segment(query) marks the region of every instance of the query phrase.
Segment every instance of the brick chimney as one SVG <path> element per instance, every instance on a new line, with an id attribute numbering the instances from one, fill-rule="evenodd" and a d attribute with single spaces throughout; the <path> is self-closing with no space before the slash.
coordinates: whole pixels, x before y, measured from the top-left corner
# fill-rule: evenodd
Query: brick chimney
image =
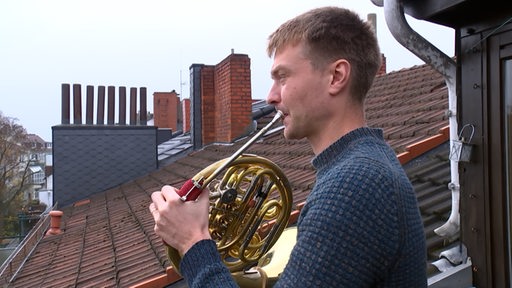
<path id="1" fill-rule="evenodd" d="M 377 34 L 377 15 L 374 13 L 371 13 L 367 14 L 367 22 L 371 27 L 376 36 Z M 381 66 L 379 70 L 377 72 L 377 76 L 386 74 L 386 57 L 383 55 L 385 54 L 381 54 Z"/>
<path id="2" fill-rule="evenodd" d="M 195 64 L 191 66 L 192 84 L 191 90 L 192 92 L 192 137 L 195 149 L 210 143 L 217 142 L 230 142 L 247 134 L 252 122 L 252 105 L 250 64 L 250 60 L 247 55 L 232 53 L 227 57 L 215 66 L 207 65 Z"/>
<path id="3" fill-rule="evenodd" d="M 252 121 L 251 105 L 252 101 L 251 94 L 250 60 L 247 55 L 236 54 L 232 54 L 215 66 L 215 73 L 216 99 L 215 103 L 216 109 L 215 117 L 216 127 L 216 141 L 223 142 L 230 142 L 244 134 Z"/>
<path id="4" fill-rule="evenodd" d="M 381 66 L 376 75 L 378 76 L 383 75 L 385 75 L 387 73 L 386 70 L 387 69 L 386 66 L 386 58 L 384 54 L 382 52 L 381 57 Z"/>
<path id="5" fill-rule="evenodd" d="M 178 102 L 179 100 L 178 95 L 174 90 L 170 92 L 156 92 L 153 94 L 154 108 L 154 126 L 161 128 L 169 128 L 173 131 L 177 131 L 178 115 Z"/>
<path id="6" fill-rule="evenodd" d="M 182 107 L 183 127 L 183 133 L 189 132 L 190 130 L 190 107 L 191 103 L 190 99 L 183 99 L 181 105 L 182 103 Z"/>
<path id="7" fill-rule="evenodd" d="M 201 70 L 200 80 L 201 86 L 201 94 L 199 95 L 200 99 L 201 106 L 200 113 L 201 131 L 199 136 L 202 140 L 203 145 L 215 142 L 216 140 L 216 123 L 215 118 L 216 108 L 215 101 L 216 103 L 215 86 L 215 66 L 207 65 L 209 66 L 204 66 Z"/>

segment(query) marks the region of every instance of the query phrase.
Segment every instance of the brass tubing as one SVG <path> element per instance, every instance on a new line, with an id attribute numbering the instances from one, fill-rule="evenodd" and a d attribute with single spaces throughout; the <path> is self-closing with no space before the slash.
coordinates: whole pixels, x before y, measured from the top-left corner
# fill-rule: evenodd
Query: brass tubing
<path id="1" fill-rule="evenodd" d="M 257 140 L 273 126 L 278 120 L 282 118 L 283 114 L 279 109 L 276 114 L 272 120 L 255 135 L 238 150 L 229 158 L 221 165 L 207 178 L 205 180 L 202 185 L 203 189 L 210 182 L 214 179 L 229 165 L 239 156 L 251 145 Z"/>

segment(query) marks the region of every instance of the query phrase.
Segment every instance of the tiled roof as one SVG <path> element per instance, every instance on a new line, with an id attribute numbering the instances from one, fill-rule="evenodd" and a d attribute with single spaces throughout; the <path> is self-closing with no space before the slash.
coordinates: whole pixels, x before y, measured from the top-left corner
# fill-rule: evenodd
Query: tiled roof
<path id="1" fill-rule="evenodd" d="M 41 144 L 44 148 L 44 146 L 46 142 L 39 136 L 35 134 L 27 134 L 27 138 L 28 142 L 32 143 L 36 143 Z"/>
<path id="2" fill-rule="evenodd" d="M 386 140 L 399 153 L 403 152 L 406 146 L 432 135 L 438 134 L 440 129 L 449 124 L 446 114 L 448 107 L 448 91 L 442 76 L 427 65 L 422 65 L 386 74 L 375 79 L 372 89 L 370 89 L 366 103 L 366 117 L 369 126 L 376 126 L 384 129 Z"/>
<path id="3" fill-rule="evenodd" d="M 151 194 L 165 184 L 180 187 L 185 180 L 215 161 L 229 156 L 243 144 L 243 140 L 232 145 L 211 145 L 178 160 L 147 175 L 106 191 L 74 205 L 62 208 L 64 233 L 43 238 L 15 277 L 12 287 L 125 287 L 165 274 L 169 262 L 165 254 L 162 242 L 153 232 L 153 220 L 148 210 Z M 386 138 L 398 154 L 408 150 L 408 146 L 438 134 L 441 128 L 449 125 L 444 112 L 447 108 L 447 93 L 442 77 L 424 65 L 379 76 L 375 81 L 367 102 L 367 116 L 369 126 L 383 127 Z M 438 249 L 444 245 L 444 241 L 430 232 L 445 220 L 450 206 L 450 196 L 446 185 L 449 174 L 446 148 L 434 152 L 434 156 L 424 155 L 423 160 L 409 163 L 406 167 L 416 190 L 425 225 L 430 250 Z M 250 147 L 247 152 L 266 157 L 278 164 L 290 180 L 296 205 L 304 202 L 315 181 L 315 175 L 310 162 L 313 154 L 306 140 L 285 140 L 279 130 Z"/>
<path id="4" fill-rule="evenodd" d="M 451 208 L 451 193 L 447 186 L 450 181 L 449 148 L 449 142 L 446 142 L 422 156 L 403 166 L 415 189 L 421 214 L 423 219 L 425 233 L 427 240 L 427 249 L 429 253 L 429 259 L 436 260 L 439 255 L 440 249 L 450 245 L 451 242 L 435 234 L 434 229 L 440 227 L 448 218 Z"/>

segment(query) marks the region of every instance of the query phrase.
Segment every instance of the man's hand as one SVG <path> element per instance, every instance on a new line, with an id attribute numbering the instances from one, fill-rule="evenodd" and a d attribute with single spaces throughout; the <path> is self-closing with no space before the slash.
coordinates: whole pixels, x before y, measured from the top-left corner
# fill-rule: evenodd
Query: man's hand
<path id="1" fill-rule="evenodd" d="M 182 256 L 197 242 L 204 239 L 211 239 L 208 229 L 209 196 L 207 191 L 203 191 L 196 201 L 191 201 L 183 202 L 179 197 L 175 188 L 170 186 L 164 186 L 161 191 L 154 192 L 151 196 L 153 202 L 150 204 L 149 209 L 155 221 L 154 232 L 162 238 L 165 243 L 175 248 Z"/>

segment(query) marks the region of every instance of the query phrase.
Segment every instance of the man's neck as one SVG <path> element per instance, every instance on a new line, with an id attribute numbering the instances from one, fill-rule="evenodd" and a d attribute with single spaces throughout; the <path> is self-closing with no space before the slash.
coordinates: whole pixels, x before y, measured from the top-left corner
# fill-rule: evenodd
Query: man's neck
<path id="1" fill-rule="evenodd" d="M 331 119 L 325 123 L 323 128 L 311 137 L 307 137 L 309 142 L 315 155 L 317 155 L 346 134 L 356 129 L 366 126 L 363 107 L 353 107 L 352 108 L 342 109 Z"/>

